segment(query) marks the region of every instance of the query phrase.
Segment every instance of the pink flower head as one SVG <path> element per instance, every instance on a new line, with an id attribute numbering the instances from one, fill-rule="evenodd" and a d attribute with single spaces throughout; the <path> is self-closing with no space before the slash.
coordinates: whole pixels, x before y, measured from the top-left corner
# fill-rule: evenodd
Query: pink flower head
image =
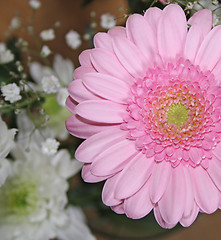
<path id="1" fill-rule="evenodd" d="M 212 29 L 212 13 L 208 10 L 203 10 L 196 13 L 187 22 L 184 11 L 177 5 L 171 4 L 162 10 L 155 8 L 148 9 L 144 16 L 137 14 L 130 16 L 127 21 L 126 27 L 114 27 L 106 33 L 98 33 L 94 39 L 95 49 L 84 51 L 79 58 L 81 66 L 75 70 L 74 75 L 75 80 L 69 85 L 69 97 L 67 101 L 67 107 L 73 114 L 66 122 L 67 128 L 72 135 L 86 139 L 79 147 L 76 152 L 76 158 L 83 163 L 82 177 L 87 182 L 97 182 L 105 180 L 102 196 L 104 203 L 109 206 L 116 212 L 121 214 L 125 213 L 128 217 L 136 219 L 142 218 L 153 209 L 156 219 L 161 226 L 167 228 L 172 228 L 179 222 L 186 227 L 192 224 L 199 212 L 212 213 L 220 207 L 221 187 L 221 91 L 220 83 L 221 79 L 221 25 Z"/>

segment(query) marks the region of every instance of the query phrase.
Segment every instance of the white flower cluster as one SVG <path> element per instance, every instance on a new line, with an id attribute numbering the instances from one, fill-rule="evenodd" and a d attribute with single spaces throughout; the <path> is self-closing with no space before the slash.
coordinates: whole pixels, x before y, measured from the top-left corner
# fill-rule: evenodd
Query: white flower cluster
<path id="1" fill-rule="evenodd" d="M 18 123 L 19 131 L 17 140 L 12 151 L 11 150 L 14 144 L 13 140 L 15 133 L 15 129 L 9 130 L 4 122 L 0 118 L 0 130 L 1 134 L 0 143 L 0 186 L 0 216 L 0 230 L 1 240 L 47 240 L 55 238 L 62 240 L 70 240 L 74 239 L 83 240 L 95 240 L 95 239 L 86 225 L 83 212 L 78 208 L 69 206 L 65 208 L 67 201 L 66 193 L 68 188 L 68 184 L 67 179 L 77 173 L 82 165 L 75 160 L 71 160 L 70 156 L 67 150 L 61 150 L 57 151 L 58 143 L 53 139 L 48 138 L 46 139 L 36 130 L 31 136 L 29 131 L 33 131 L 33 125 L 25 113 L 21 113 L 18 117 Z M 6 160 L 5 158 L 10 151 L 15 161 Z M 46 155 L 41 149 L 49 149 Z M 30 150 L 25 149 L 28 144 Z"/>
<path id="2" fill-rule="evenodd" d="M 14 56 L 11 52 L 11 51 L 7 49 L 5 44 L 4 43 L 0 43 L 0 64 L 5 64 L 10 62 L 14 60 Z"/>
<path id="3" fill-rule="evenodd" d="M 116 25 L 116 21 L 115 16 L 114 16 L 109 13 L 106 13 L 101 15 L 101 20 L 100 24 L 103 28 L 108 29 L 109 29 L 115 26 Z"/>
<path id="4" fill-rule="evenodd" d="M 3 96 L 4 96 L 5 101 L 10 101 L 8 102 L 13 103 L 21 99 L 22 98 L 20 94 L 20 88 L 14 83 L 10 83 L 12 84 L 8 84 L 1 87 L 1 91 Z"/>
<path id="5" fill-rule="evenodd" d="M 41 6 L 41 2 L 37 0 L 30 0 L 29 3 L 30 7 L 35 10 L 38 10 Z"/>
<path id="6" fill-rule="evenodd" d="M 41 81 L 41 83 L 43 91 L 49 94 L 51 93 L 55 93 L 59 90 L 60 86 L 60 84 L 58 78 L 53 75 L 49 76 L 44 76 Z"/>
<path id="7" fill-rule="evenodd" d="M 50 41 L 56 38 L 55 37 L 54 29 L 49 29 L 41 31 L 40 36 L 43 41 Z"/>
<path id="8" fill-rule="evenodd" d="M 71 48 L 75 50 L 76 49 L 82 44 L 82 41 L 79 33 L 73 30 L 70 30 L 66 35 L 65 37 L 67 45 Z"/>

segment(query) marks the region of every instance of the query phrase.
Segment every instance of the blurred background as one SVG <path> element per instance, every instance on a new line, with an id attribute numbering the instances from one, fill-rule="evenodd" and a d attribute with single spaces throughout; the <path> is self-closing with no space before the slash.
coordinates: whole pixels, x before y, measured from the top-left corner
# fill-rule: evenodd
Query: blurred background
<path id="1" fill-rule="evenodd" d="M 41 0 L 42 6 L 36 13 L 33 25 L 34 25 L 35 32 L 38 36 L 43 29 L 54 28 L 56 36 L 54 40 L 46 43 L 52 51 L 52 53 L 60 53 L 63 57 L 71 59 L 75 67 L 79 67 L 78 56 L 84 49 L 92 47 L 92 40 L 93 34 L 99 31 L 106 31 L 108 30 L 101 26 L 101 15 L 107 13 L 108 13 L 114 16 L 116 21 L 116 25 L 124 25 L 127 15 L 133 12 L 142 12 L 142 7 L 149 4 L 144 1 L 111 0 Z M 28 4 L 28 0 L 11 0 L 3 1 L 1 0 L 0 15 L 0 42 L 4 42 L 8 40 L 9 36 L 21 37 L 25 40 L 29 42 L 30 48 L 35 47 L 35 42 L 32 36 L 27 32 L 20 29 L 11 31 L 8 27 L 12 24 L 12 20 L 15 16 L 28 26 L 32 18 L 32 10 Z M 217 240 L 221 239 L 221 212 L 218 211 L 211 215 L 201 214 L 195 223 L 189 228 L 180 228 L 175 231 L 171 232 L 167 235 L 161 237 L 160 239 L 171 240 L 182 240 L 187 239 L 191 240 L 195 239 L 208 240 Z M 65 42 L 65 36 L 70 29 L 78 32 L 82 40 L 82 44 L 78 48 L 74 49 L 70 48 Z M 111 238 L 106 237 L 92 229 L 93 232 L 98 240 L 107 240 Z M 90 220 L 91 217 L 91 213 L 86 212 Z M 79 175 L 77 181 L 82 181 Z M 36 59 L 41 61 L 37 56 Z"/>

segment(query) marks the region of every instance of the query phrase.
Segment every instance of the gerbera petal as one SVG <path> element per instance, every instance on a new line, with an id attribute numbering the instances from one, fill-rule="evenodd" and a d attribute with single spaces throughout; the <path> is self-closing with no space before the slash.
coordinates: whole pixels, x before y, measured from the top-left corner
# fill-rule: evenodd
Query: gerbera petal
<path id="1" fill-rule="evenodd" d="M 217 63 L 213 70 L 212 71 L 213 75 L 214 73 L 215 79 L 219 82 L 221 82 L 221 57 L 220 59 Z"/>
<path id="2" fill-rule="evenodd" d="M 194 26 L 194 25 L 199 29 L 200 29 L 204 37 L 205 37 L 207 33 L 211 30 L 213 21 L 212 13 L 211 11 L 207 9 L 204 9 L 197 12 L 188 20 L 188 24 L 192 25 L 190 26 Z"/>
<path id="3" fill-rule="evenodd" d="M 123 117 L 126 111 L 126 106 L 121 104 L 115 103 L 105 100 L 87 100 L 89 101 L 84 101 L 77 105 L 75 109 L 76 113 L 82 117 L 91 121 L 103 123 L 122 123 L 123 121 Z"/>
<path id="4" fill-rule="evenodd" d="M 134 82 L 134 80 L 133 78 L 120 63 L 115 54 L 105 49 L 93 49 L 92 53 L 91 54 L 91 60 L 93 65 L 96 69 L 98 72 L 102 73 L 107 74 L 125 81 L 125 82 L 130 83 L 130 84 Z"/>
<path id="5" fill-rule="evenodd" d="M 187 166 L 183 166 L 184 173 L 185 187 L 186 187 L 185 192 L 185 208 L 184 212 L 183 217 L 187 217 L 187 216 L 191 215 L 192 210 L 194 203 L 194 196 L 191 177 L 189 170 L 189 167 Z"/>
<path id="6" fill-rule="evenodd" d="M 66 121 L 66 127 L 70 133 L 71 134 L 79 138 L 87 138 L 101 131 L 105 130 L 111 126 L 112 125 L 106 124 L 99 124 L 95 122 L 90 121 L 79 116 L 75 114 L 73 116 L 69 117 Z"/>
<path id="7" fill-rule="evenodd" d="M 104 32 L 100 33 L 97 33 L 94 37 L 93 41 L 94 41 L 95 48 L 102 48 L 106 49 L 113 50 L 112 43 L 110 35 L 106 34 L 108 33 L 103 33 Z"/>
<path id="8" fill-rule="evenodd" d="M 160 212 L 163 218 L 167 223 L 174 224 L 178 223 L 178 222 L 182 217 L 184 211 L 185 205 L 185 187 L 186 189 L 184 175 L 182 164 L 177 167 L 172 169 L 171 173 L 171 177 L 167 183 L 167 187 L 162 197 L 159 201 L 158 204 Z"/>
<path id="9" fill-rule="evenodd" d="M 115 188 L 118 182 L 119 176 L 119 174 L 117 174 L 107 179 L 103 187 L 102 194 L 102 201 L 108 206 L 112 206 L 119 205 L 122 201 L 118 199 L 115 198 L 114 193 Z"/>
<path id="10" fill-rule="evenodd" d="M 148 159 L 144 153 L 141 152 L 133 158 L 127 165 L 120 174 L 119 183 L 116 188 L 115 195 L 118 199 L 122 199 L 130 197 L 132 195 L 138 191 L 144 184 L 151 174 L 154 161 L 154 158 L 150 158 Z"/>
<path id="11" fill-rule="evenodd" d="M 111 127 L 104 131 L 98 133 L 85 140 L 78 148 L 75 153 L 75 156 L 77 160 L 83 162 L 88 163 L 92 162 L 95 156 L 99 154 L 104 150 L 108 148 L 119 139 L 121 140 L 125 139 L 127 133 L 124 131 L 120 130 L 119 126 L 115 127 Z"/>
<path id="12" fill-rule="evenodd" d="M 192 62 L 194 62 L 196 55 L 203 40 L 203 34 L 201 30 L 197 25 L 193 25 L 188 32 L 187 35 L 186 41 L 184 49 L 184 57 Z"/>
<path id="13" fill-rule="evenodd" d="M 221 26 L 217 26 L 210 31 L 203 41 L 200 47 L 195 60 L 195 64 L 199 65 L 202 71 L 203 70 L 211 70 L 211 72 L 220 59 L 221 53 L 221 47 L 219 46 L 217 46 L 217 42 L 221 42 Z"/>
<path id="14" fill-rule="evenodd" d="M 209 163 L 209 165 L 207 169 L 207 171 L 209 174 L 209 175 L 213 181 L 216 185 L 219 190 L 221 191 L 221 161 L 219 161 L 214 155 L 213 157 Z"/>
<path id="15" fill-rule="evenodd" d="M 79 56 L 79 61 L 81 65 L 81 66 L 92 67 L 91 61 L 90 59 L 91 49 L 86 49 L 88 50 L 84 50 Z"/>
<path id="16" fill-rule="evenodd" d="M 215 211 L 218 207 L 219 203 L 219 191 L 214 184 L 208 175 L 208 174 L 201 166 L 197 166 L 199 167 L 192 168 L 191 171 L 192 180 L 194 184 L 194 193 L 196 202 L 199 207 L 203 212 L 207 213 L 211 213 Z"/>
<path id="17" fill-rule="evenodd" d="M 75 113 L 75 107 L 77 106 L 77 102 L 75 101 L 69 96 L 66 101 L 66 103 L 65 103 L 67 108 L 71 113 Z"/>
<path id="18" fill-rule="evenodd" d="M 189 156 L 192 161 L 196 164 L 199 164 L 201 160 L 200 149 L 199 149 L 195 147 L 191 147 L 189 151 Z"/>
<path id="19" fill-rule="evenodd" d="M 113 40 L 113 44 L 114 50 L 119 60 L 129 73 L 136 78 L 142 78 L 145 76 L 148 66 L 148 62 L 147 60 L 139 49 L 131 42 L 128 39 L 119 37 L 114 37 Z"/>
<path id="20" fill-rule="evenodd" d="M 83 168 L 82 169 L 81 175 L 85 182 L 92 183 L 99 182 L 104 180 L 108 177 L 105 176 L 105 177 L 96 176 L 92 174 L 90 168 L 91 170 L 91 164 L 84 164 Z"/>
<path id="21" fill-rule="evenodd" d="M 85 100 L 94 99 L 102 99 L 98 96 L 97 96 L 87 89 L 83 84 L 82 80 L 80 79 L 76 79 L 69 84 L 68 91 L 72 99 L 79 103 L 85 101 Z"/>
<path id="22" fill-rule="evenodd" d="M 124 206 L 125 214 L 129 217 L 134 219 L 138 219 L 143 217 L 147 215 L 153 208 L 154 206 L 150 199 L 149 194 L 150 189 L 151 177 L 142 187 L 139 191 L 138 191 L 132 196 L 126 199 L 125 200 Z"/>
<path id="23" fill-rule="evenodd" d="M 127 35 L 130 40 L 137 46 L 139 47 L 139 48 L 149 61 L 151 67 L 151 62 L 153 58 L 153 52 L 157 52 L 156 35 L 150 25 L 143 16 L 142 16 L 138 14 L 132 14 L 128 19 L 126 25 Z"/>
<path id="24" fill-rule="evenodd" d="M 173 4 L 171 4 L 164 8 L 162 16 L 159 21 L 158 30 L 157 35 L 158 33 L 158 46 L 160 55 L 166 59 L 166 60 L 170 60 L 181 55 L 183 48 L 184 43 L 186 36 L 187 30 L 187 26 L 186 17 L 181 7 L 177 5 Z M 173 20 L 176 19 L 176 21 Z"/>
<path id="25" fill-rule="evenodd" d="M 91 169 L 92 173 L 98 176 L 103 176 L 113 174 L 121 170 L 125 167 L 125 163 L 132 159 L 138 152 L 135 147 L 135 146 L 134 142 L 126 139 L 125 140 L 119 141 L 119 140 L 114 144 L 110 147 L 101 153 L 96 157 L 95 158 L 92 164 Z"/>
<path id="26" fill-rule="evenodd" d="M 92 72 L 96 72 L 96 70 L 92 67 L 81 66 L 79 67 L 74 70 L 73 78 L 77 80 L 78 79 L 83 79 L 81 78 L 85 75 L 84 74 Z"/>
<path id="27" fill-rule="evenodd" d="M 105 99 L 124 104 L 126 105 L 130 90 L 128 84 L 121 80 L 111 76 L 105 74 L 97 73 L 90 73 L 85 75 L 83 79 L 82 79 L 84 84 L 89 90 Z"/>
<path id="28" fill-rule="evenodd" d="M 159 209 L 159 206 L 155 206 L 154 209 L 154 215 L 159 225 L 164 228 L 169 229 L 173 228 L 176 224 L 172 224 L 168 223 L 163 219 Z"/>
<path id="29" fill-rule="evenodd" d="M 164 193 L 166 189 L 168 183 L 171 176 L 171 172 L 172 168 L 170 163 L 163 161 L 164 162 L 156 163 L 153 169 L 152 176 L 152 181 L 150 191 L 150 197 L 153 203 L 154 203 L 158 202 Z"/>
<path id="30" fill-rule="evenodd" d="M 213 153 L 221 162 L 221 142 L 220 143 L 219 142 L 213 151 Z"/>
<path id="31" fill-rule="evenodd" d="M 180 219 L 180 224 L 184 227 L 189 227 L 195 220 L 199 212 L 199 207 L 194 203 L 191 211 L 189 215 L 187 216 L 183 216 L 181 220 Z"/>
<path id="32" fill-rule="evenodd" d="M 124 208 L 124 202 L 120 204 L 115 206 L 111 206 L 111 209 L 118 214 L 124 214 L 125 213 Z"/>
<path id="33" fill-rule="evenodd" d="M 145 13 L 144 16 L 147 20 L 149 24 L 150 24 L 152 28 L 155 32 L 156 35 L 156 33 L 160 17 L 162 16 L 163 11 L 160 9 L 156 7 L 151 7 L 153 8 L 149 8 Z"/>
<path id="34" fill-rule="evenodd" d="M 121 26 L 117 26 L 115 27 L 114 27 L 108 30 L 108 34 L 112 37 L 117 36 L 126 38 L 126 28 Z"/>

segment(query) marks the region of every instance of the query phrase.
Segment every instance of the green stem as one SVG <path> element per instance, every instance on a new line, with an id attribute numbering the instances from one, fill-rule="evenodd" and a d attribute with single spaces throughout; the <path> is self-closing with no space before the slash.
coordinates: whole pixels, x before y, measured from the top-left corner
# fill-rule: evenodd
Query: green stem
<path id="1" fill-rule="evenodd" d="M 155 0 L 151 3 L 150 7 L 151 7 L 157 2 L 159 1 L 157 0 Z"/>
<path id="2" fill-rule="evenodd" d="M 221 6 L 217 7 L 216 9 L 212 10 L 213 13 L 217 10 L 221 8 Z"/>
<path id="3" fill-rule="evenodd" d="M 27 99 L 27 101 L 25 101 L 18 103 L 14 105 L 10 104 L 5 105 L 5 107 L 3 104 L 1 111 L 2 114 L 4 114 L 8 113 L 17 109 L 21 109 L 22 108 L 27 107 L 37 100 L 39 99 L 35 97 L 31 99 Z"/>

